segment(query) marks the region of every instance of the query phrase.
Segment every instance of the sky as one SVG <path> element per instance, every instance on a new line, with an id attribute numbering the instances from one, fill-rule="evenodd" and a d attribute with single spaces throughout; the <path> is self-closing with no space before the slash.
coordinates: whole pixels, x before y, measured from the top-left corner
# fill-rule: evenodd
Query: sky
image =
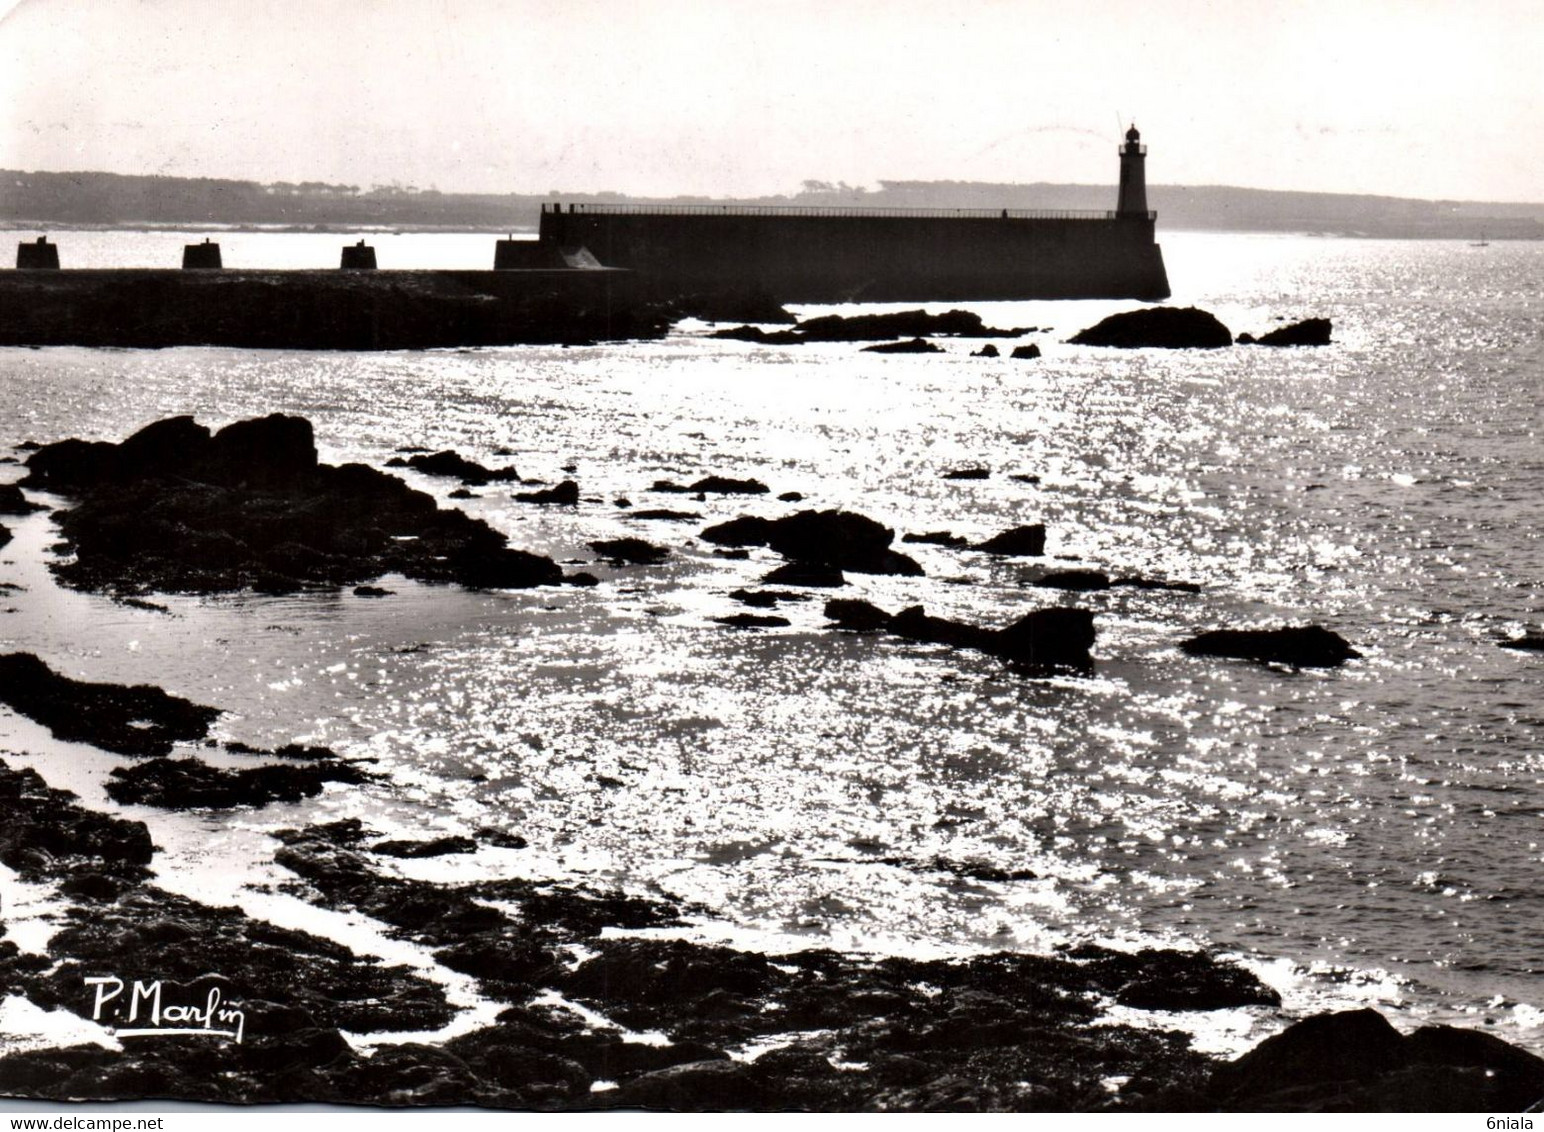
<path id="1" fill-rule="evenodd" d="M 1535 133 L 1544 115 L 1544 3 L 1529 0 L 563 0 L 0 0 L 0 169 L 117 172 L 437 188 L 443 191 L 749 195 L 794 193 L 806 179 L 876 186 L 881 179 L 1114 184 L 1123 127 L 1134 120 L 1149 147 L 1149 182 L 1498 201 L 1544 201 L 1544 150 Z"/>

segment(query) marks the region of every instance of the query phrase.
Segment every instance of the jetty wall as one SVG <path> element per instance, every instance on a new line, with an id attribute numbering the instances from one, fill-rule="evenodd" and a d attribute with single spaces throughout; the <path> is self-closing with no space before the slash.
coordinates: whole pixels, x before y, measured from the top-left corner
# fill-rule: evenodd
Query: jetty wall
<path id="1" fill-rule="evenodd" d="M 449 271 L 227 270 L 93 269 L 0 272 L 0 346 L 82 346 L 161 347 L 193 345 L 266 348 L 370 350 L 584 342 L 663 336 L 671 317 L 661 304 L 641 295 L 629 273 L 603 270 Z"/>
<path id="2" fill-rule="evenodd" d="M 735 206 L 638 206 L 577 203 L 544 207 L 540 222 L 541 243 L 562 248 L 585 248 L 605 265 L 633 270 L 662 292 L 760 292 L 780 302 L 924 301 L 1119 298 L 1153 300 L 1167 298 L 1170 292 L 1152 212 L 1139 214 L 949 210 L 782 209 Z"/>

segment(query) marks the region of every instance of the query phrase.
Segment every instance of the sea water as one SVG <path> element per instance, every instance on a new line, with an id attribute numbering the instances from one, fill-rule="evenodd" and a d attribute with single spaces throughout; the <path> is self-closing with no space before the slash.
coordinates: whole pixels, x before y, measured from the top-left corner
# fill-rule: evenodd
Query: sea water
<path id="1" fill-rule="evenodd" d="M 1 558 L 0 649 L 32 651 L 76 678 L 155 685 L 226 710 L 217 733 L 260 746 L 303 740 L 374 761 L 382 782 L 254 811 L 172 814 L 107 802 L 100 785 L 119 757 L 49 742 L 40 728 L 0 712 L 3 746 L 89 802 L 150 823 L 163 885 L 336 935 L 344 928 L 277 895 L 271 830 L 351 816 L 396 837 L 506 829 L 530 845 L 399 866 L 418 877 L 537 876 L 628 888 L 687 906 L 693 936 L 770 949 L 817 946 L 928 954 L 1053 947 L 1065 941 L 1208 946 L 1248 961 L 1301 1010 L 1374 1003 L 1403 1027 L 1434 1019 L 1482 1027 L 1537 1048 L 1544 1040 L 1544 958 L 1536 935 L 1544 905 L 1544 657 L 1497 646 L 1544 621 L 1543 246 L 1162 233 L 1175 304 L 1205 307 L 1238 334 L 1314 315 L 1334 320 L 1328 348 L 1117 351 L 1066 345 L 1072 333 L 1133 302 L 966 303 L 995 327 L 1035 329 L 983 360 L 974 341 L 943 340 L 945 354 L 873 356 L 848 343 L 774 347 L 712 339 L 694 322 L 653 343 L 368 354 L 225 350 L 0 350 L 0 440 L 118 439 L 158 417 L 189 412 L 208 425 L 281 410 L 311 419 L 324 461 L 382 464 L 402 445 L 447 448 L 554 483 L 571 467 L 586 500 L 573 510 L 517 503 L 503 484 L 453 502 L 455 482 L 402 472 L 413 485 L 494 525 L 516 545 L 598 573 L 598 588 L 477 593 L 386 579 L 394 595 L 157 597 L 165 613 L 57 589 L 46 569 L 57 534 L 47 516 L 4 520 L 17 535 Z M 975 541 L 1022 522 L 1048 525 L 1045 562 L 907 544 L 926 578 L 850 577 L 842 595 L 998 627 L 1034 608 L 1076 604 L 1095 613 L 1097 670 L 1090 678 L 1020 679 L 987 656 L 828 630 L 821 591 L 779 608 L 790 627 L 746 632 L 713 622 L 780 560 L 766 551 L 727 560 L 697 536 L 709 522 L 804 507 L 854 509 L 903 533 L 948 530 Z M 1207 628 L 1312 623 L 1341 632 L 1364 656 L 1339 670 L 1297 672 L 1181 654 L 1179 642 Z M 1125 589 L 1072 596 L 1023 584 L 1031 568 L 1078 566 L 1200 584 L 1201 593 Z M 355 237 L 244 233 L 254 264 L 301 267 Z M 713 473 L 764 480 L 769 496 L 696 499 L 649 490 Z M 586 545 L 629 534 L 670 549 L 659 567 L 607 567 Z M 138 263 L 144 233 L 95 233 L 93 256 Z M 1230 1024 L 1237 1042 L 1282 1022 L 1262 1010 Z M 630 517 L 646 506 L 700 514 L 684 524 Z M 943 478 L 964 465 L 991 469 L 985 481 Z M 1041 345 L 1039 360 L 1005 358 L 1022 341 Z M 903 306 L 797 309 L 800 314 L 899 309 Z"/>

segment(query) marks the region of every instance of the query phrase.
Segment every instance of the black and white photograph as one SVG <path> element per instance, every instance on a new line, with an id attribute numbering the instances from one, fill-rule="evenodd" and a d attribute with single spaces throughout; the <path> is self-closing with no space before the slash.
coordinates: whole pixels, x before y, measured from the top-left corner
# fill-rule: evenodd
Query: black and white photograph
<path id="1" fill-rule="evenodd" d="M 650 1112 L 1477 1113 L 1473 1128 L 1528 1130 L 1544 1107 L 1544 275 L 1544 6 L 1519 0 L 762 0 L 0 0 L 0 1112 L 370 1112 L 599 1114 Z"/>

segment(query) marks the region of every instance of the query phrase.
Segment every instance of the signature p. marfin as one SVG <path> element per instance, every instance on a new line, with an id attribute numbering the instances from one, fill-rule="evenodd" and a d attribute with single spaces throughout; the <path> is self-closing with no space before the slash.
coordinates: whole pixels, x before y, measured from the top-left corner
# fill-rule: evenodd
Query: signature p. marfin
<path id="1" fill-rule="evenodd" d="M 95 991 L 91 1017 L 93 1021 L 109 1025 L 117 1038 L 192 1035 L 232 1039 L 240 1045 L 244 1036 L 244 1011 L 224 1003 L 224 994 L 218 985 L 210 988 L 203 1004 L 166 1003 L 161 980 L 134 980 L 131 986 L 115 975 L 85 977 L 83 983 Z M 126 988 L 129 996 L 123 999 Z"/>

